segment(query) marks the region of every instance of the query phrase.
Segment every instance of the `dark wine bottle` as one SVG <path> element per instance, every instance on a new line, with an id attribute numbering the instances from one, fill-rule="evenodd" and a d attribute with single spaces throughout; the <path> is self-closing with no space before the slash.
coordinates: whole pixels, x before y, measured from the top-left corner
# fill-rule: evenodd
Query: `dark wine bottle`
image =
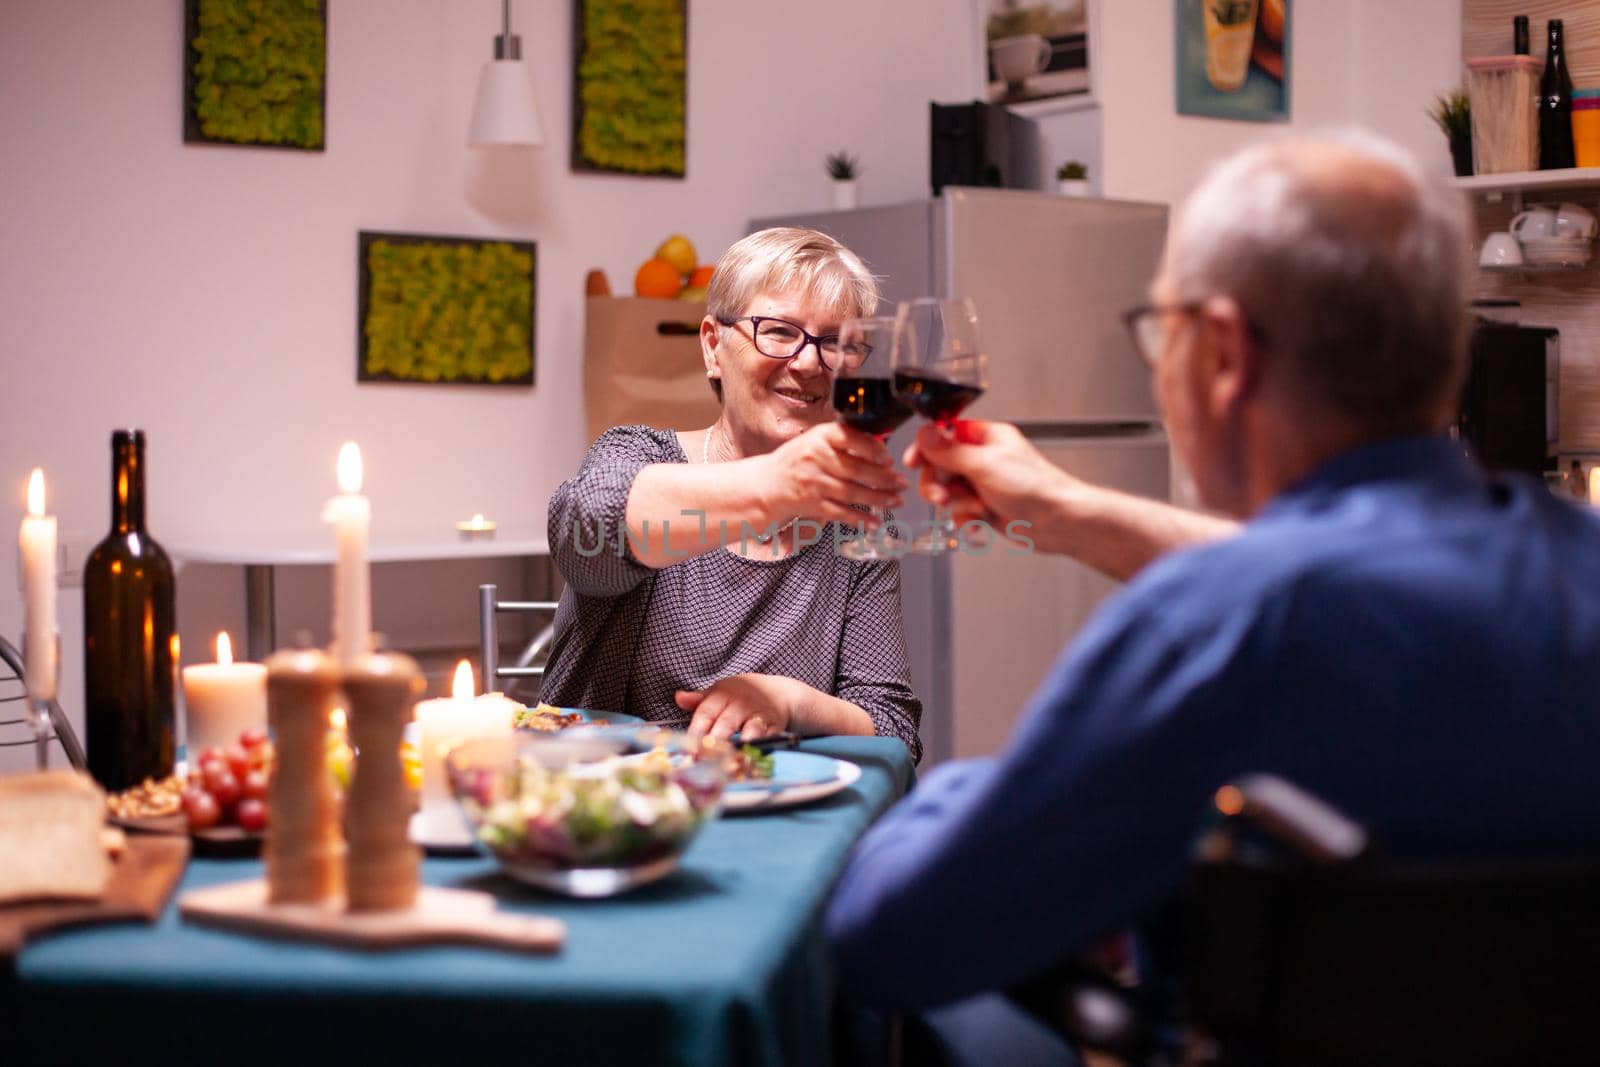
<path id="1" fill-rule="evenodd" d="M 1539 169 L 1571 168 L 1575 166 L 1575 155 L 1571 124 L 1573 86 L 1564 55 L 1563 24 L 1559 18 L 1548 21 L 1548 38 L 1547 55 L 1541 81 L 1539 100 Z"/>
<path id="2" fill-rule="evenodd" d="M 175 690 L 177 650 L 173 570 L 167 556 L 145 529 L 145 482 L 144 433 L 138 430 L 116 430 L 112 436 L 112 524 L 110 533 L 89 555 L 84 570 L 85 687 L 88 768 L 93 778 L 108 790 L 124 790 L 150 777 L 161 778 L 173 773 L 175 758 Z"/>
<path id="3" fill-rule="evenodd" d="M 1513 21 L 1513 50 L 1516 55 L 1528 55 L 1530 51 L 1529 24 L 1528 15 L 1516 15 Z"/>

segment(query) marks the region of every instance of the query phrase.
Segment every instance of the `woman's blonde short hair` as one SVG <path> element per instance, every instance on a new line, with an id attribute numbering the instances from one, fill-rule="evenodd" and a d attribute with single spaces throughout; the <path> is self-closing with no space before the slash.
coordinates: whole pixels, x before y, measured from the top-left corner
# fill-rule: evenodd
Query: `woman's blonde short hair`
<path id="1" fill-rule="evenodd" d="M 757 295 L 799 293 L 822 312 L 842 318 L 869 316 L 875 312 L 882 298 L 877 281 L 860 257 L 832 237 L 818 231 L 794 227 L 774 227 L 752 233 L 730 246 L 718 260 L 707 294 L 708 314 L 720 323 L 740 317 Z M 721 397 L 721 383 L 713 378 L 711 385 Z"/>

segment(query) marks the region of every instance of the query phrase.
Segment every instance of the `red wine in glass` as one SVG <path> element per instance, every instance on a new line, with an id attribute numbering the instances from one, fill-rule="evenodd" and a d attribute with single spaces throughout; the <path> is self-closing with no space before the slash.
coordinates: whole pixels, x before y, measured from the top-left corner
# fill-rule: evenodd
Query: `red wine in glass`
<path id="1" fill-rule="evenodd" d="M 848 426 L 884 440 L 915 413 L 896 393 L 895 383 L 886 377 L 836 377 L 833 387 L 833 406 L 841 421 Z"/>
<path id="2" fill-rule="evenodd" d="M 905 402 L 917 413 L 948 429 L 965 409 L 982 395 L 984 390 L 981 386 L 951 380 L 917 371 L 896 370 L 893 387 Z"/>

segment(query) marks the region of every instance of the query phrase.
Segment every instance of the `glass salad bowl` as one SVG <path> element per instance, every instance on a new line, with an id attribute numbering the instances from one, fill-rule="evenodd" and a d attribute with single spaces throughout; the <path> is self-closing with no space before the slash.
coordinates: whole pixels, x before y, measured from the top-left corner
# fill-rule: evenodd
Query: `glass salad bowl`
<path id="1" fill-rule="evenodd" d="M 476 841 L 492 854 L 509 876 L 536 887 L 577 897 L 602 897 L 624 892 L 669 875 L 701 827 L 718 812 L 727 774 L 720 761 L 676 762 L 641 758 L 641 743 L 631 731 L 603 728 L 578 728 L 553 734 L 527 734 L 466 742 L 453 748 L 444 760 L 451 791 L 463 810 Z"/>

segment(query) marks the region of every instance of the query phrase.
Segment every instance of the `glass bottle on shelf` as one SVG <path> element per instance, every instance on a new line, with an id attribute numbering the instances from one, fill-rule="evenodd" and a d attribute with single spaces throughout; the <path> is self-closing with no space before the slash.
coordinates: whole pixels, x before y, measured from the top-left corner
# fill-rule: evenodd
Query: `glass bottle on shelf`
<path id="1" fill-rule="evenodd" d="M 1548 21 L 1548 38 L 1547 55 L 1541 80 L 1539 99 L 1539 169 L 1571 168 L 1576 165 L 1571 123 L 1573 85 L 1564 55 L 1563 22 L 1559 18 Z"/>
<path id="2" fill-rule="evenodd" d="M 1513 34 L 1514 54 L 1521 55 L 1528 55 L 1530 51 L 1529 24 L 1528 15 L 1516 15 L 1514 19 Z"/>

